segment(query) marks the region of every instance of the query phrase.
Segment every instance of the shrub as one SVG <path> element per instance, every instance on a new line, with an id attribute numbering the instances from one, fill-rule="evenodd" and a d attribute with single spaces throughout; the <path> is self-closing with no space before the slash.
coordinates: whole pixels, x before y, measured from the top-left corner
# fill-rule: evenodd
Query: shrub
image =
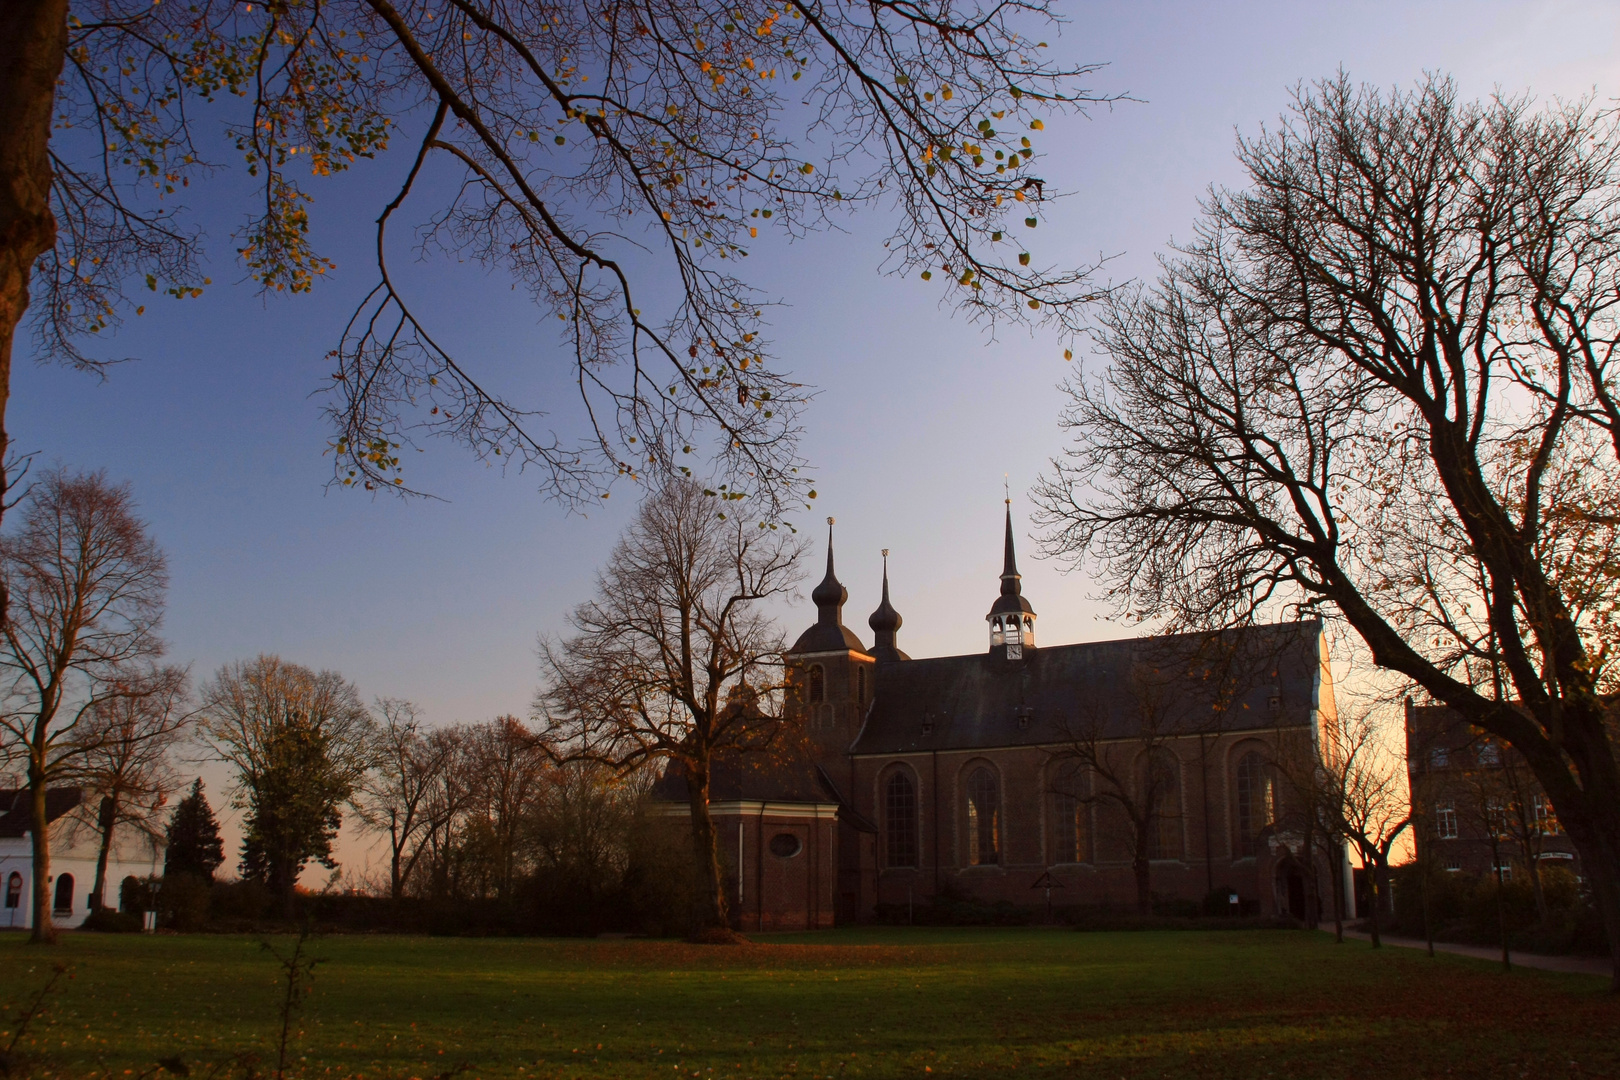
<path id="1" fill-rule="evenodd" d="M 157 900 L 163 923 L 167 927 L 184 932 L 193 932 L 203 929 L 207 924 L 210 916 L 211 886 L 202 876 L 192 873 L 178 872 L 165 877 Z"/>
<path id="2" fill-rule="evenodd" d="M 79 927 L 85 930 L 110 933 L 137 933 L 143 930 L 143 922 L 141 915 L 134 912 L 114 910 L 105 906 L 92 911 Z"/>
<path id="3" fill-rule="evenodd" d="M 138 913 L 157 909 L 157 898 L 161 885 L 161 879 L 155 877 L 139 878 L 132 875 L 124 878 L 120 885 L 119 895 L 120 899 L 119 906 L 123 912 Z"/>

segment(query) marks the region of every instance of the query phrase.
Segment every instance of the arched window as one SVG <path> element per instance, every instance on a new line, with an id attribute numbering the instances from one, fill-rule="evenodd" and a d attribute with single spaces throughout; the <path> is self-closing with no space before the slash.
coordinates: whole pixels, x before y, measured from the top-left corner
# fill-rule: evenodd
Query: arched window
<path id="1" fill-rule="evenodd" d="M 58 875 L 55 885 L 55 892 L 54 913 L 61 915 L 69 914 L 73 911 L 74 891 L 74 880 L 72 874 L 65 873 Z"/>
<path id="2" fill-rule="evenodd" d="M 1237 830 L 1241 857 L 1251 857 L 1257 853 L 1259 834 L 1275 820 L 1274 789 L 1273 782 L 1260 754 L 1251 752 L 1243 756 L 1237 765 L 1235 783 L 1237 802 Z"/>
<path id="3" fill-rule="evenodd" d="M 856 682 L 856 696 L 857 704 L 864 705 L 866 696 L 867 672 L 865 666 L 858 666 L 856 673 L 857 677 Z"/>
<path id="4" fill-rule="evenodd" d="M 1181 859 L 1183 855 L 1181 799 L 1179 766 L 1174 756 L 1166 750 L 1161 750 L 1152 757 L 1147 771 L 1148 793 L 1151 810 L 1149 841 L 1149 859 Z"/>
<path id="5" fill-rule="evenodd" d="M 968 861 L 970 865 L 993 865 L 999 863 L 999 791 L 995 775 L 989 768 L 981 766 L 970 775 L 967 788 Z"/>
<path id="6" fill-rule="evenodd" d="M 908 775 L 900 770 L 890 775 L 884 785 L 884 815 L 886 867 L 916 867 L 918 854 L 918 832 L 917 803 L 915 787 Z"/>
<path id="7" fill-rule="evenodd" d="M 9 876 L 7 883 L 5 895 L 5 909 L 15 909 L 19 907 L 23 888 L 23 879 L 20 873 L 14 871 Z"/>
<path id="8" fill-rule="evenodd" d="M 822 665 L 812 665 L 809 670 L 809 703 L 817 704 L 825 701 L 825 674 Z"/>
<path id="9" fill-rule="evenodd" d="M 1069 763 L 1057 770 L 1053 778 L 1051 789 L 1052 850 L 1051 861 L 1055 863 L 1077 863 L 1089 861 L 1089 825 L 1090 809 L 1086 797 L 1089 793 L 1086 776 L 1076 765 Z"/>

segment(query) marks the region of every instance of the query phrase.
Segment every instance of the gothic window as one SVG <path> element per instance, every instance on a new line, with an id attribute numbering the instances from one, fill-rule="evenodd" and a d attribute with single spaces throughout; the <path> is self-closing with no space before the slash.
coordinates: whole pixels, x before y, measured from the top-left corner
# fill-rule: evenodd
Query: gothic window
<path id="1" fill-rule="evenodd" d="M 918 830 L 917 803 L 915 787 L 908 775 L 900 770 L 890 775 L 884 786 L 884 815 L 886 867 L 916 867 L 918 853 Z"/>
<path id="2" fill-rule="evenodd" d="M 1275 820 L 1275 798 L 1273 781 L 1259 753 L 1250 753 L 1243 756 L 1236 767 L 1236 784 L 1239 850 L 1242 857 L 1250 857 L 1256 854 L 1259 834 Z"/>
<path id="3" fill-rule="evenodd" d="M 1071 764 L 1059 770 L 1052 783 L 1051 812 L 1053 839 L 1051 861 L 1055 863 L 1079 863 L 1089 861 L 1089 805 L 1083 800 L 1087 792 L 1086 778 L 1080 769 Z"/>
<path id="4" fill-rule="evenodd" d="M 1162 750 L 1153 756 L 1148 765 L 1147 774 L 1151 814 L 1149 841 L 1149 857 L 1153 859 L 1179 859 L 1183 857 L 1181 800 L 1179 767 L 1174 756 L 1167 751 Z"/>
<path id="5" fill-rule="evenodd" d="M 55 892 L 54 913 L 59 914 L 69 914 L 73 911 L 74 888 L 74 877 L 70 874 L 64 873 L 57 877 L 55 885 Z"/>
<path id="6" fill-rule="evenodd" d="M 1458 833 L 1457 816 L 1454 805 L 1450 801 L 1436 805 L 1436 834 L 1439 839 L 1457 839 Z"/>
<path id="7" fill-rule="evenodd" d="M 999 863 L 999 790 L 995 775 L 988 767 L 980 766 L 973 771 L 969 778 L 967 788 L 967 807 L 968 861 L 970 865 L 994 865 Z"/>
<path id="8" fill-rule="evenodd" d="M 809 702 L 813 704 L 822 703 L 825 699 L 825 673 L 822 665 L 812 665 L 809 670 L 808 677 L 808 684 Z"/>

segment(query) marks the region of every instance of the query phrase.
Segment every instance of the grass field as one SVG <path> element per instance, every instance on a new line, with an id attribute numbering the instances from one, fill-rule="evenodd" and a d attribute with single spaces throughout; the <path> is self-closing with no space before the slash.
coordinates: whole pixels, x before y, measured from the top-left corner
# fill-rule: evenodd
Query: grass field
<path id="1" fill-rule="evenodd" d="M 1597 978 L 1521 971 L 1505 976 L 1478 962 L 1350 943 L 1303 932 L 1119 933 L 917 929 L 766 937 L 747 947 L 699 947 L 669 942 L 355 937 L 315 939 L 321 964 L 299 1026 L 299 1070 L 305 1077 L 428 1078 L 465 1062 L 469 1077 L 831 1078 L 1032 1076 L 1041 1077 L 1620 1077 L 1620 1004 Z M 255 938 L 68 935 L 56 949 L 29 948 L 19 934 L 0 936 L 0 1001 L 14 1005 L 60 959 L 73 971 L 26 1045 L 56 1076 L 123 1075 L 177 1052 L 193 1065 L 268 1048 L 276 1027 L 277 967 Z"/>

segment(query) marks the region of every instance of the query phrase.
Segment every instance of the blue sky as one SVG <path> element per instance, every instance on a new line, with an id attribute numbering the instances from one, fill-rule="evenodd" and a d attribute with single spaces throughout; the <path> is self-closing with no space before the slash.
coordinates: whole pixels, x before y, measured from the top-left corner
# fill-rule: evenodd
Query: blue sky
<path id="1" fill-rule="evenodd" d="M 262 651 L 345 674 L 367 695 L 411 698 L 433 723 L 526 713 L 536 684 L 535 635 L 561 631 L 566 610 L 589 595 L 595 568 L 635 501 L 628 487 L 586 517 L 542 500 L 532 478 L 487 467 L 449 444 L 430 445 L 410 475 L 445 501 L 405 501 L 323 489 L 330 472 L 318 390 L 343 316 L 370 282 L 366 251 L 377 195 L 407 164 L 398 153 L 317 190 L 316 236 L 339 267 L 312 297 L 262 300 L 237 281 L 226 241 L 238 217 L 227 187 L 193 200 L 214 241 L 216 286 L 197 301 L 153 304 L 107 347 L 141 360 L 115 368 L 105 382 L 17 357 L 9 423 L 21 451 L 130 482 L 173 571 L 166 630 L 172 657 L 200 675 Z M 893 601 L 905 619 L 900 645 L 914 656 L 976 651 L 986 644 L 983 616 L 998 589 L 1003 474 L 1010 476 L 1026 591 L 1040 615 L 1040 641 L 1061 642 L 1123 635 L 1082 575 L 1036 560 L 1026 529 L 1027 489 L 1060 445 L 1058 385 L 1069 371 L 1057 340 L 1013 330 L 993 339 L 939 307 L 936 287 L 877 275 L 882 223 L 854 219 L 851 230 L 789 244 L 762 237 L 749 266 L 762 289 L 785 300 L 771 327 L 784 367 L 819 390 L 806 419 L 806 449 L 819 481 L 818 515 L 837 515 L 839 571 L 852 596 L 846 620 L 861 633 L 878 597 L 879 549 L 889 547 Z M 1118 282 L 1149 273 L 1168 240 L 1188 234 L 1205 187 L 1239 180 L 1232 156 L 1234 129 L 1252 133 L 1284 108 L 1289 86 L 1346 68 L 1355 80 L 1408 86 L 1427 69 L 1454 74 L 1464 95 L 1620 96 L 1620 5 L 1597 3 L 1057 3 L 1070 22 L 1052 44 L 1058 57 L 1109 63 L 1092 85 L 1141 99 L 1048 126 L 1041 176 L 1072 195 L 1055 207 L 1030 248 L 1038 259 L 1074 263 L 1114 254 L 1106 276 Z M 408 278 L 432 321 L 461 354 L 497 357 L 545 393 L 557 360 L 552 333 L 504 279 L 441 258 L 411 267 Z M 782 613 L 790 637 L 814 617 L 807 599 Z"/>

